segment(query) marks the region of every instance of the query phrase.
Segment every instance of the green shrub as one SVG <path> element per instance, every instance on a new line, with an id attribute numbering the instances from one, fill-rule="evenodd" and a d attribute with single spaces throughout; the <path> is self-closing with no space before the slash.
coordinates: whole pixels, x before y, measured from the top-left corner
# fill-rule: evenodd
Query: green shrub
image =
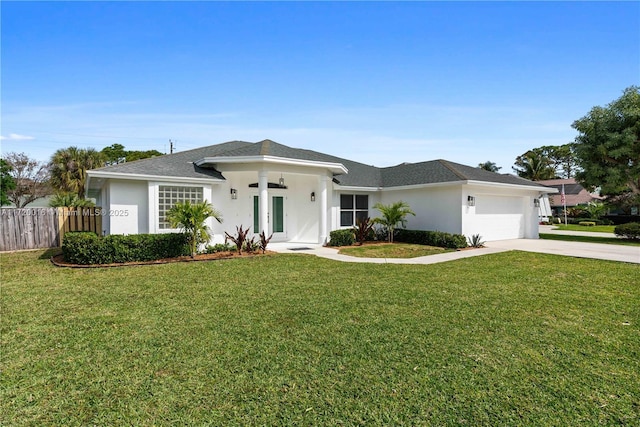
<path id="1" fill-rule="evenodd" d="M 578 224 L 578 225 L 583 226 L 595 226 L 596 224 L 596 222 L 592 221 L 580 221 Z"/>
<path id="2" fill-rule="evenodd" d="M 65 235 L 63 241 L 62 249 L 65 260 L 70 263 L 83 265 L 104 264 L 147 261 L 189 255 L 188 236 L 182 233 L 152 234 L 124 235 L 111 235 L 104 237 L 99 237 L 93 233 L 83 232 L 72 232 Z"/>
<path id="3" fill-rule="evenodd" d="M 214 245 L 210 245 L 206 247 L 204 252 L 208 254 L 211 254 L 220 252 L 224 252 L 235 251 L 236 247 L 233 245 L 226 243 L 219 243 Z"/>
<path id="4" fill-rule="evenodd" d="M 633 223 L 628 223 L 615 226 L 614 232 L 616 235 L 627 239 L 636 240 L 640 240 L 640 223 L 636 222 L 631 222 Z"/>
<path id="5" fill-rule="evenodd" d="M 458 249 L 467 247 L 467 240 L 464 235 L 447 233 L 438 231 L 414 230 L 396 229 L 395 241 L 409 243 L 425 245 L 453 249 Z"/>
<path id="6" fill-rule="evenodd" d="M 349 246 L 354 244 L 355 240 L 354 233 L 352 229 L 341 229 L 335 230 L 330 232 L 330 237 L 329 246 Z"/>

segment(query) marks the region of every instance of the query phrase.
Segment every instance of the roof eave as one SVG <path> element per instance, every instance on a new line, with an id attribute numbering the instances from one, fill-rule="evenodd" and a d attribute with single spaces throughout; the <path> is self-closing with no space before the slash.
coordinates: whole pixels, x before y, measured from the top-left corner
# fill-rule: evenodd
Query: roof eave
<path id="1" fill-rule="evenodd" d="M 152 181 L 169 181 L 174 182 L 205 183 L 209 184 L 213 182 L 225 182 L 225 180 L 213 177 L 203 178 L 178 176 L 156 175 L 141 174 L 109 172 L 94 170 L 87 170 L 88 179 L 89 178 L 122 179 Z"/>
<path id="2" fill-rule="evenodd" d="M 253 163 L 262 163 L 286 165 L 291 165 L 326 169 L 335 174 L 348 174 L 348 169 L 341 163 L 321 162 L 317 161 L 296 159 L 273 156 L 235 156 L 231 157 L 219 156 L 217 157 L 206 157 L 194 162 L 194 164 L 201 167 L 204 165 Z"/>
<path id="3" fill-rule="evenodd" d="M 541 185 L 527 185 L 507 183 L 502 183 L 486 181 L 468 180 L 463 182 L 464 183 L 472 185 L 479 185 L 495 187 L 508 188 L 518 188 L 524 190 L 532 191 L 536 191 L 544 193 L 557 193 L 559 190 Z"/>

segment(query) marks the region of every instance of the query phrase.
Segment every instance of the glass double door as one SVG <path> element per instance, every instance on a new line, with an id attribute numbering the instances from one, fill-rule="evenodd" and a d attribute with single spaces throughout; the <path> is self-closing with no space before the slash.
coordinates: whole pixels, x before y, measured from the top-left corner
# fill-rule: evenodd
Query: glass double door
<path id="1" fill-rule="evenodd" d="M 267 220 L 268 224 L 268 233 L 269 235 L 273 234 L 273 239 L 277 240 L 286 238 L 285 221 L 285 215 L 284 196 L 269 196 L 268 216 Z M 253 200 L 253 229 L 256 234 L 260 232 L 260 219 L 259 196 L 254 195 Z"/>

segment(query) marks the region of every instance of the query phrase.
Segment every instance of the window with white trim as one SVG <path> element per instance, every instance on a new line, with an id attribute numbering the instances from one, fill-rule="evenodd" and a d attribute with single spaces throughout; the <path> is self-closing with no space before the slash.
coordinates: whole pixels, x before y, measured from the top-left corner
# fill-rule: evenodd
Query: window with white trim
<path id="1" fill-rule="evenodd" d="M 158 207 L 159 229 L 171 229 L 170 223 L 166 219 L 166 213 L 178 202 L 190 201 L 192 203 L 201 203 L 203 200 L 203 187 L 173 186 L 165 186 L 161 185 L 158 189 Z"/>
<path id="2" fill-rule="evenodd" d="M 369 217 L 368 208 L 368 195 L 364 195 L 342 194 L 340 197 L 340 226 L 355 226 L 358 219 L 363 220 Z"/>

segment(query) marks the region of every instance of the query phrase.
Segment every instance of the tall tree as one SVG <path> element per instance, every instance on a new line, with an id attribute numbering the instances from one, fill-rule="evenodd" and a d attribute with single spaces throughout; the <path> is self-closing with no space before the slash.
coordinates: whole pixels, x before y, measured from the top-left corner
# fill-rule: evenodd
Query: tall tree
<path id="1" fill-rule="evenodd" d="M 84 199 L 86 179 L 86 170 L 104 166 L 104 159 L 101 153 L 92 148 L 82 149 L 73 146 L 64 149 L 60 149 L 55 152 L 51 159 L 51 184 L 58 193 L 75 193 L 79 198 Z"/>
<path id="2" fill-rule="evenodd" d="M 407 203 L 402 201 L 398 201 L 389 205 L 384 205 L 380 203 L 375 204 L 374 208 L 380 211 L 383 217 L 374 218 L 374 222 L 382 225 L 387 229 L 388 235 L 388 240 L 391 244 L 393 240 L 394 231 L 399 222 L 405 228 L 407 221 L 406 219 L 407 215 L 411 215 L 415 216 L 415 214 Z"/>
<path id="3" fill-rule="evenodd" d="M 105 165 L 112 165 L 126 162 L 126 156 L 127 152 L 124 150 L 124 146 L 120 144 L 111 144 L 113 145 L 104 148 L 100 151 L 102 154 L 105 161 Z"/>
<path id="4" fill-rule="evenodd" d="M 625 89 L 621 97 L 604 107 L 598 106 L 593 107 L 587 115 L 575 121 L 571 126 L 579 132 L 575 140 L 575 150 L 578 163 L 582 170 L 576 174 L 576 178 L 584 186 L 590 188 L 600 187 L 602 195 L 614 196 L 629 192 L 635 200 L 640 200 L 640 87 L 632 86 Z"/>
<path id="5" fill-rule="evenodd" d="M 11 189 L 7 190 L 7 198 L 14 204 L 16 208 L 22 208 L 33 201 L 51 194 L 51 189 L 48 183 L 49 179 L 49 170 L 47 164 L 30 158 L 24 153 L 9 152 L 3 157 L 9 169 L 8 173 L 13 179 L 15 186 Z"/>
<path id="6" fill-rule="evenodd" d="M 15 189 L 16 185 L 15 181 L 9 172 L 11 171 L 11 167 L 4 159 L 0 159 L 0 207 L 12 203 L 8 197 L 8 192 Z"/>
<path id="7" fill-rule="evenodd" d="M 497 173 L 502 168 L 497 166 L 496 163 L 489 161 L 485 161 L 487 162 L 480 163 L 478 164 L 478 168 L 492 172 L 496 172 Z"/>
<path id="8" fill-rule="evenodd" d="M 538 151 L 531 150 L 516 158 L 515 164 L 512 168 L 520 177 L 534 181 L 550 179 L 555 178 L 555 171 L 549 158 L 543 155 Z"/>
<path id="9" fill-rule="evenodd" d="M 144 151 L 134 150 L 125 150 L 124 146 L 120 144 L 111 144 L 113 145 L 103 148 L 100 152 L 104 158 L 106 165 L 111 165 L 143 159 L 162 155 L 164 154 L 156 150 L 148 150 Z"/>
<path id="10" fill-rule="evenodd" d="M 126 151 L 126 160 L 127 162 L 149 158 L 163 155 L 164 154 L 156 150 L 148 150 L 144 151 Z"/>

